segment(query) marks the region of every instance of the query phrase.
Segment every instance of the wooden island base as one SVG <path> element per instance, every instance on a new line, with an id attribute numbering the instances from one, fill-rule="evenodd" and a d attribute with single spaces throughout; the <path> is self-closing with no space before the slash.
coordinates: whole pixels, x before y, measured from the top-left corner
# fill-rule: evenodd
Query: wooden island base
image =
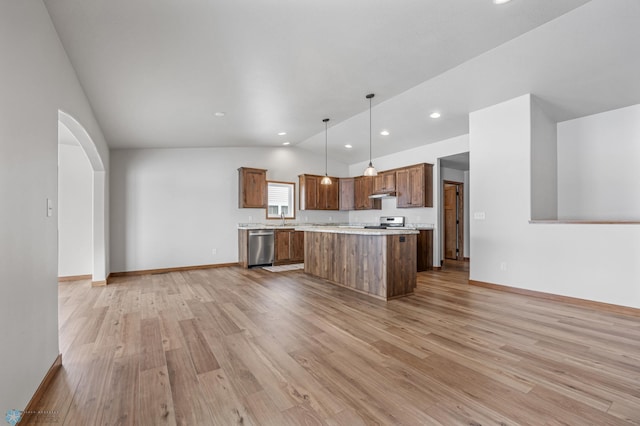
<path id="1" fill-rule="evenodd" d="M 368 233 L 345 233 L 343 229 L 338 232 L 305 231 L 304 272 L 325 279 L 336 284 L 380 299 L 387 300 L 412 294 L 416 285 L 416 257 L 417 232 L 409 231 L 405 234 L 401 234 L 381 231 Z"/>

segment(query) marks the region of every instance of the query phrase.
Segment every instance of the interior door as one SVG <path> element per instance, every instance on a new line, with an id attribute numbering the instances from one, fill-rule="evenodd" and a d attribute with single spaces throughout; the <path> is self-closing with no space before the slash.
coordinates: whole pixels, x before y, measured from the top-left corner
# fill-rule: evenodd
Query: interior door
<path id="1" fill-rule="evenodd" d="M 444 255 L 445 259 L 457 260 L 459 252 L 458 247 L 458 223 L 459 219 L 457 202 L 458 198 L 457 194 L 458 190 L 458 185 L 454 183 L 444 183 L 444 190 Z"/>

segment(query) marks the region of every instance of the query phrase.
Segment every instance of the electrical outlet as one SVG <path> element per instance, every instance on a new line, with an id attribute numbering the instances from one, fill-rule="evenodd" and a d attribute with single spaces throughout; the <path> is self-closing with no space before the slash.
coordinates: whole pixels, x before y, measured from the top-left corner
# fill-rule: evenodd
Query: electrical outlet
<path id="1" fill-rule="evenodd" d="M 507 262 L 503 262 L 505 261 L 501 262 L 500 266 L 500 270 L 503 271 L 507 271 Z"/>
<path id="2" fill-rule="evenodd" d="M 212 251 L 212 255 L 216 255 L 217 253 L 217 248 L 213 248 Z"/>
<path id="3" fill-rule="evenodd" d="M 248 217 L 249 222 L 251 222 L 253 218 L 252 217 L 250 214 Z"/>
<path id="4" fill-rule="evenodd" d="M 328 216 L 330 217 L 328 219 L 330 223 L 332 220 L 332 216 Z"/>

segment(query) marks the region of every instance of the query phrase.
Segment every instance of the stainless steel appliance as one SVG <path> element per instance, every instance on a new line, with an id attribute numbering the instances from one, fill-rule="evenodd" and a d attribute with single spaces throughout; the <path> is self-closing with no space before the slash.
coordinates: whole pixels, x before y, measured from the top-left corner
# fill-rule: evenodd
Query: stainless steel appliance
<path id="1" fill-rule="evenodd" d="M 250 230 L 248 234 L 248 265 L 249 267 L 261 265 L 272 265 L 274 260 L 274 230 Z"/>
<path id="2" fill-rule="evenodd" d="M 365 226 L 365 228 L 370 229 L 385 229 L 390 228 L 405 227 L 405 217 L 401 216 L 382 216 L 379 221 L 379 225 L 373 225 Z"/>

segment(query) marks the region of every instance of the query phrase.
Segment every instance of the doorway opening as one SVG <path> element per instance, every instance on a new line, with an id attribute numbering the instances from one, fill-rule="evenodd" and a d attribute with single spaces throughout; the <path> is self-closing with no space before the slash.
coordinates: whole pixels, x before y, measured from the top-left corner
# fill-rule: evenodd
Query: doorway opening
<path id="1" fill-rule="evenodd" d="M 443 195 L 444 201 L 443 206 L 444 232 L 444 260 L 456 260 L 460 261 L 464 260 L 464 183 L 445 180 L 443 183 Z"/>
<path id="2" fill-rule="evenodd" d="M 460 153 L 438 158 L 438 164 L 439 170 L 438 187 L 440 206 L 438 210 L 438 222 L 440 231 L 438 235 L 439 250 L 439 259 L 444 267 L 445 261 L 449 264 L 457 262 L 470 262 L 470 228 L 471 224 L 469 215 L 470 209 L 469 205 L 470 171 L 470 159 L 469 152 Z"/>
<path id="3" fill-rule="evenodd" d="M 106 181 L 104 164 L 95 144 L 83 126 L 69 114 L 58 110 L 59 144 L 63 143 L 63 137 L 71 146 L 76 143 L 83 152 L 89 164 L 82 179 L 91 180 L 85 184 L 84 197 L 90 205 L 85 209 L 91 217 L 82 219 L 91 222 L 84 227 L 85 231 L 78 232 L 78 228 L 72 230 L 72 239 L 84 234 L 81 238 L 90 251 L 90 256 L 79 264 L 67 264 L 64 271 L 59 269 L 58 276 L 85 276 L 84 272 L 90 271 L 92 285 L 105 285 L 107 277 L 106 223 L 105 212 L 107 203 L 106 196 Z M 58 251 L 68 249 L 59 245 Z M 59 232 L 64 231 L 60 227 L 60 217 L 59 220 Z M 68 272 L 74 270 L 81 271 L 80 273 Z M 65 235 L 65 241 L 69 241 L 68 235 Z M 64 253 L 67 259 L 69 253 Z M 59 241 L 63 240 L 59 236 Z"/>

